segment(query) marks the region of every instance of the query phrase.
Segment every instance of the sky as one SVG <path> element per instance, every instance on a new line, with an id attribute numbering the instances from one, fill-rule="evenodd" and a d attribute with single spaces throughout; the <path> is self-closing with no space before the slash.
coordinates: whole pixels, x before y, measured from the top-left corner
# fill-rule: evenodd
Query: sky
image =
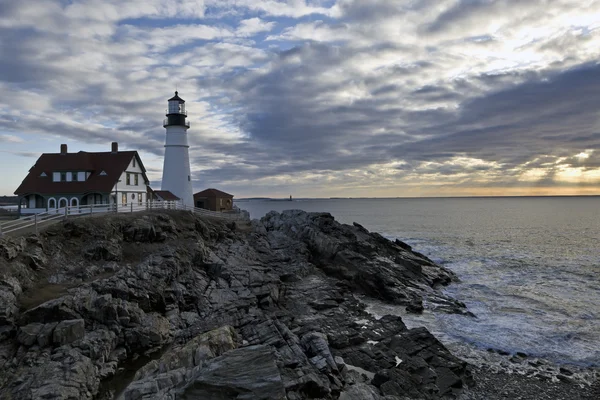
<path id="1" fill-rule="evenodd" d="M 600 194 L 600 0 L 76 0 L 0 1 L 0 195 L 12 194 L 41 153 L 57 153 L 62 142 L 72 151 L 109 151 L 111 141 L 119 141 L 119 149 L 139 150 L 153 187 L 160 188 L 165 136 L 162 124 L 168 100 L 176 89 L 185 100 L 191 127 L 188 131 L 194 190 L 215 187 L 241 197 L 376 197 Z"/>

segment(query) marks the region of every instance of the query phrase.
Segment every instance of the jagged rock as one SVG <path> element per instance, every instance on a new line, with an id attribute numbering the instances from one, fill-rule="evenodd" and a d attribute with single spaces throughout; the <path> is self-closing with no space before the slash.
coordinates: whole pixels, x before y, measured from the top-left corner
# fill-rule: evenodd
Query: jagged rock
<path id="1" fill-rule="evenodd" d="M 19 308 L 17 302 L 17 298 L 22 292 L 22 288 L 20 282 L 15 278 L 10 276 L 0 280 L 0 326 L 8 326 L 12 324 L 19 313 Z"/>
<path id="2" fill-rule="evenodd" d="M 0 359 L 5 367 L 0 373 L 0 398 L 22 399 L 43 398 L 109 399 L 122 390 L 123 399 L 254 398 L 299 400 L 309 398 L 384 399 L 411 397 L 429 399 L 455 395 L 470 378 L 466 364 L 455 358 L 424 329 L 408 330 L 400 317 L 386 316 L 376 320 L 354 294 L 398 304 L 417 312 L 424 303 L 449 312 L 464 312 L 464 305 L 444 295 L 436 287 L 451 282 L 454 274 L 400 243 L 395 243 L 358 225 L 339 225 L 330 214 L 295 211 L 268 214 L 260 221 L 229 223 L 175 211 L 74 218 L 51 226 L 33 240 L 8 244 L 14 257 L 0 260 L 6 264 L 0 280 L 0 314 Z M 44 293 L 44 302 L 21 313 L 19 299 L 47 285 L 46 278 L 61 284 L 61 291 Z M 44 248 L 39 264 L 28 262 L 25 255 Z M 136 370 L 132 383 L 127 381 L 127 370 Z M 140 367 L 139 362 L 147 357 L 155 357 Z"/>
<path id="3" fill-rule="evenodd" d="M 200 335 L 186 343 L 183 347 L 170 351 L 159 359 L 150 362 L 137 371 L 133 382 L 123 391 L 121 398 L 127 400 L 133 400 L 154 398 L 159 399 L 167 398 L 190 379 L 192 375 L 205 365 L 207 361 L 237 347 L 235 330 L 231 327 L 227 326 Z"/>
<path id="4" fill-rule="evenodd" d="M 16 238 L 2 237 L 0 240 L 0 256 L 4 258 L 9 261 L 14 259 L 25 249 L 26 243 L 26 239 L 22 237 Z"/>
<path id="5" fill-rule="evenodd" d="M 69 344 L 75 341 L 83 338 L 85 334 L 85 321 L 82 319 L 77 319 L 75 320 L 68 320 L 62 321 L 54 328 L 53 335 L 53 342 L 60 345 Z"/>
<path id="6" fill-rule="evenodd" d="M 44 324 L 38 323 L 34 323 L 21 327 L 17 335 L 17 341 L 22 344 L 26 346 L 31 346 L 37 342 L 40 332 L 44 326 Z"/>
<path id="7" fill-rule="evenodd" d="M 121 259 L 121 255 L 122 251 L 120 246 L 113 241 L 106 240 L 102 241 L 95 241 L 83 249 L 83 255 L 87 260 L 96 261 L 100 260 L 111 261 L 118 261 Z"/>
<path id="8" fill-rule="evenodd" d="M 124 228 L 123 235 L 124 239 L 129 242 L 154 242 L 166 240 L 161 230 L 156 228 L 154 224 L 147 218 L 142 218 L 138 219 L 132 221 L 131 225 Z"/>
<path id="9" fill-rule="evenodd" d="M 272 349 L 267 346 L 257 345 L 229 351 L 208 363 L 194 376 L 191 384 L 184 388 L 181 395 L 182 399 L 209 398 L 218 398 L 247 399 L 284 400 L 286 396 L 281 376 L 276 364 L 276 355 Z"/>
<path id="10" fill-rule="evenodd" d="M 352 385 L 347 389 L 342 392 L 339 397 L 339 400 L 381 400 L 382 398 L 377 389 L 369 385 L 359 383 L 359 384 Z"/>
<path id="11" fill-rule="evenodd" d="M 59 324 L 57 323 L 47 323 L 49 324 L 44 324 L 43 326 L 38 333 L 37 339 L 37 343 L 40 347 L 44 347 L 50 345 L 52 342 L 53 334 L 55 327 Z"/>

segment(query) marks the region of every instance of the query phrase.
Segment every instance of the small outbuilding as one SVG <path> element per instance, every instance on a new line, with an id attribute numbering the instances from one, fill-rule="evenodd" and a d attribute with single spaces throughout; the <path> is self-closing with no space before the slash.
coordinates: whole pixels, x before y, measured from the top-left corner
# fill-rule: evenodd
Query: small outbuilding
<path id="1" fill-rule="evenodd" d="M 201 208 L 213 211 L 219 211 L 224 212 L 233 210 L 233 199 L 234 195 L 232 195 L 214 188 L 210 188 L 194 194 L 194 204 L 196 208 Z"/>
<path id="2" fill-rule="evenodd" d="M 152 201 L 177 202 L 181 199 L 172 193 L 170 191 L 162 190 L 154 190 L 149 187 L 148 188 L 148 199 Z"/>

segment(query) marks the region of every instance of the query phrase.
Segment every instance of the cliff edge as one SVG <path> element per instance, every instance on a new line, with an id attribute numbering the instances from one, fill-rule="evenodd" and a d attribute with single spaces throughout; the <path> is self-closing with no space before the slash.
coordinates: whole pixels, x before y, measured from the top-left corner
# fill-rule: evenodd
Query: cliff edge
<path id="1" fill-rule="evenodd" d="M 53 226 L 36 236 L 16 239 L 0 239 L 0 398 L 17 399 L 339 399 L 422 399 L 455 398 L 471 379 L 467 364 L 453 356 L 425 328 L 407 329 L 400 317 L 388 316 L 378 319 L 365 312 L 361 297 L 373 298 L 407 308 L 407 312 L 421 312 L 424 306 L 448 312 L 466 313 L 464 305 L 443 295 L 438 289 L 455 279 L 452 273 L 399 241 L 393 242 L 358 225 L 340 225 L 330 214 L 293 211 L 270 214 L 248 223 L 223 222 L 179 211 L 77 218 Z"/>

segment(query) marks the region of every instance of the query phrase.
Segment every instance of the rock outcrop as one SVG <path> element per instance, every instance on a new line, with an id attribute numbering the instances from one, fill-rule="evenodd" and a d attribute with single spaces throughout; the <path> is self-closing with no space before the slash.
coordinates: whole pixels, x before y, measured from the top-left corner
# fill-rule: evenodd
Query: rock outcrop
<path id="1" fill-rule="evenodd" d="M 271 212 L 259 221 L 228 223 L 177 211 L 144 214 L 84 217 L 53 226 L 36 237 L 0 240 L 0 398 L 23 399 L 284 399 L 424 399 L 453 398 L 470 379 L 469 367 L 451 354 L 425 329 L 407 329 L 400 317 L 388 316 L 378 319 L 365 312 L 360 296 L 378 299 L 419 313 L 425 306 L 447 312 L 466 312 L 464 305 L 440 293 L 439 286 L 449 284 L 455 276 L 400 241 L 391 241 L 358 225 L 339 225 L 330 214 L 297 211 Z"/>

